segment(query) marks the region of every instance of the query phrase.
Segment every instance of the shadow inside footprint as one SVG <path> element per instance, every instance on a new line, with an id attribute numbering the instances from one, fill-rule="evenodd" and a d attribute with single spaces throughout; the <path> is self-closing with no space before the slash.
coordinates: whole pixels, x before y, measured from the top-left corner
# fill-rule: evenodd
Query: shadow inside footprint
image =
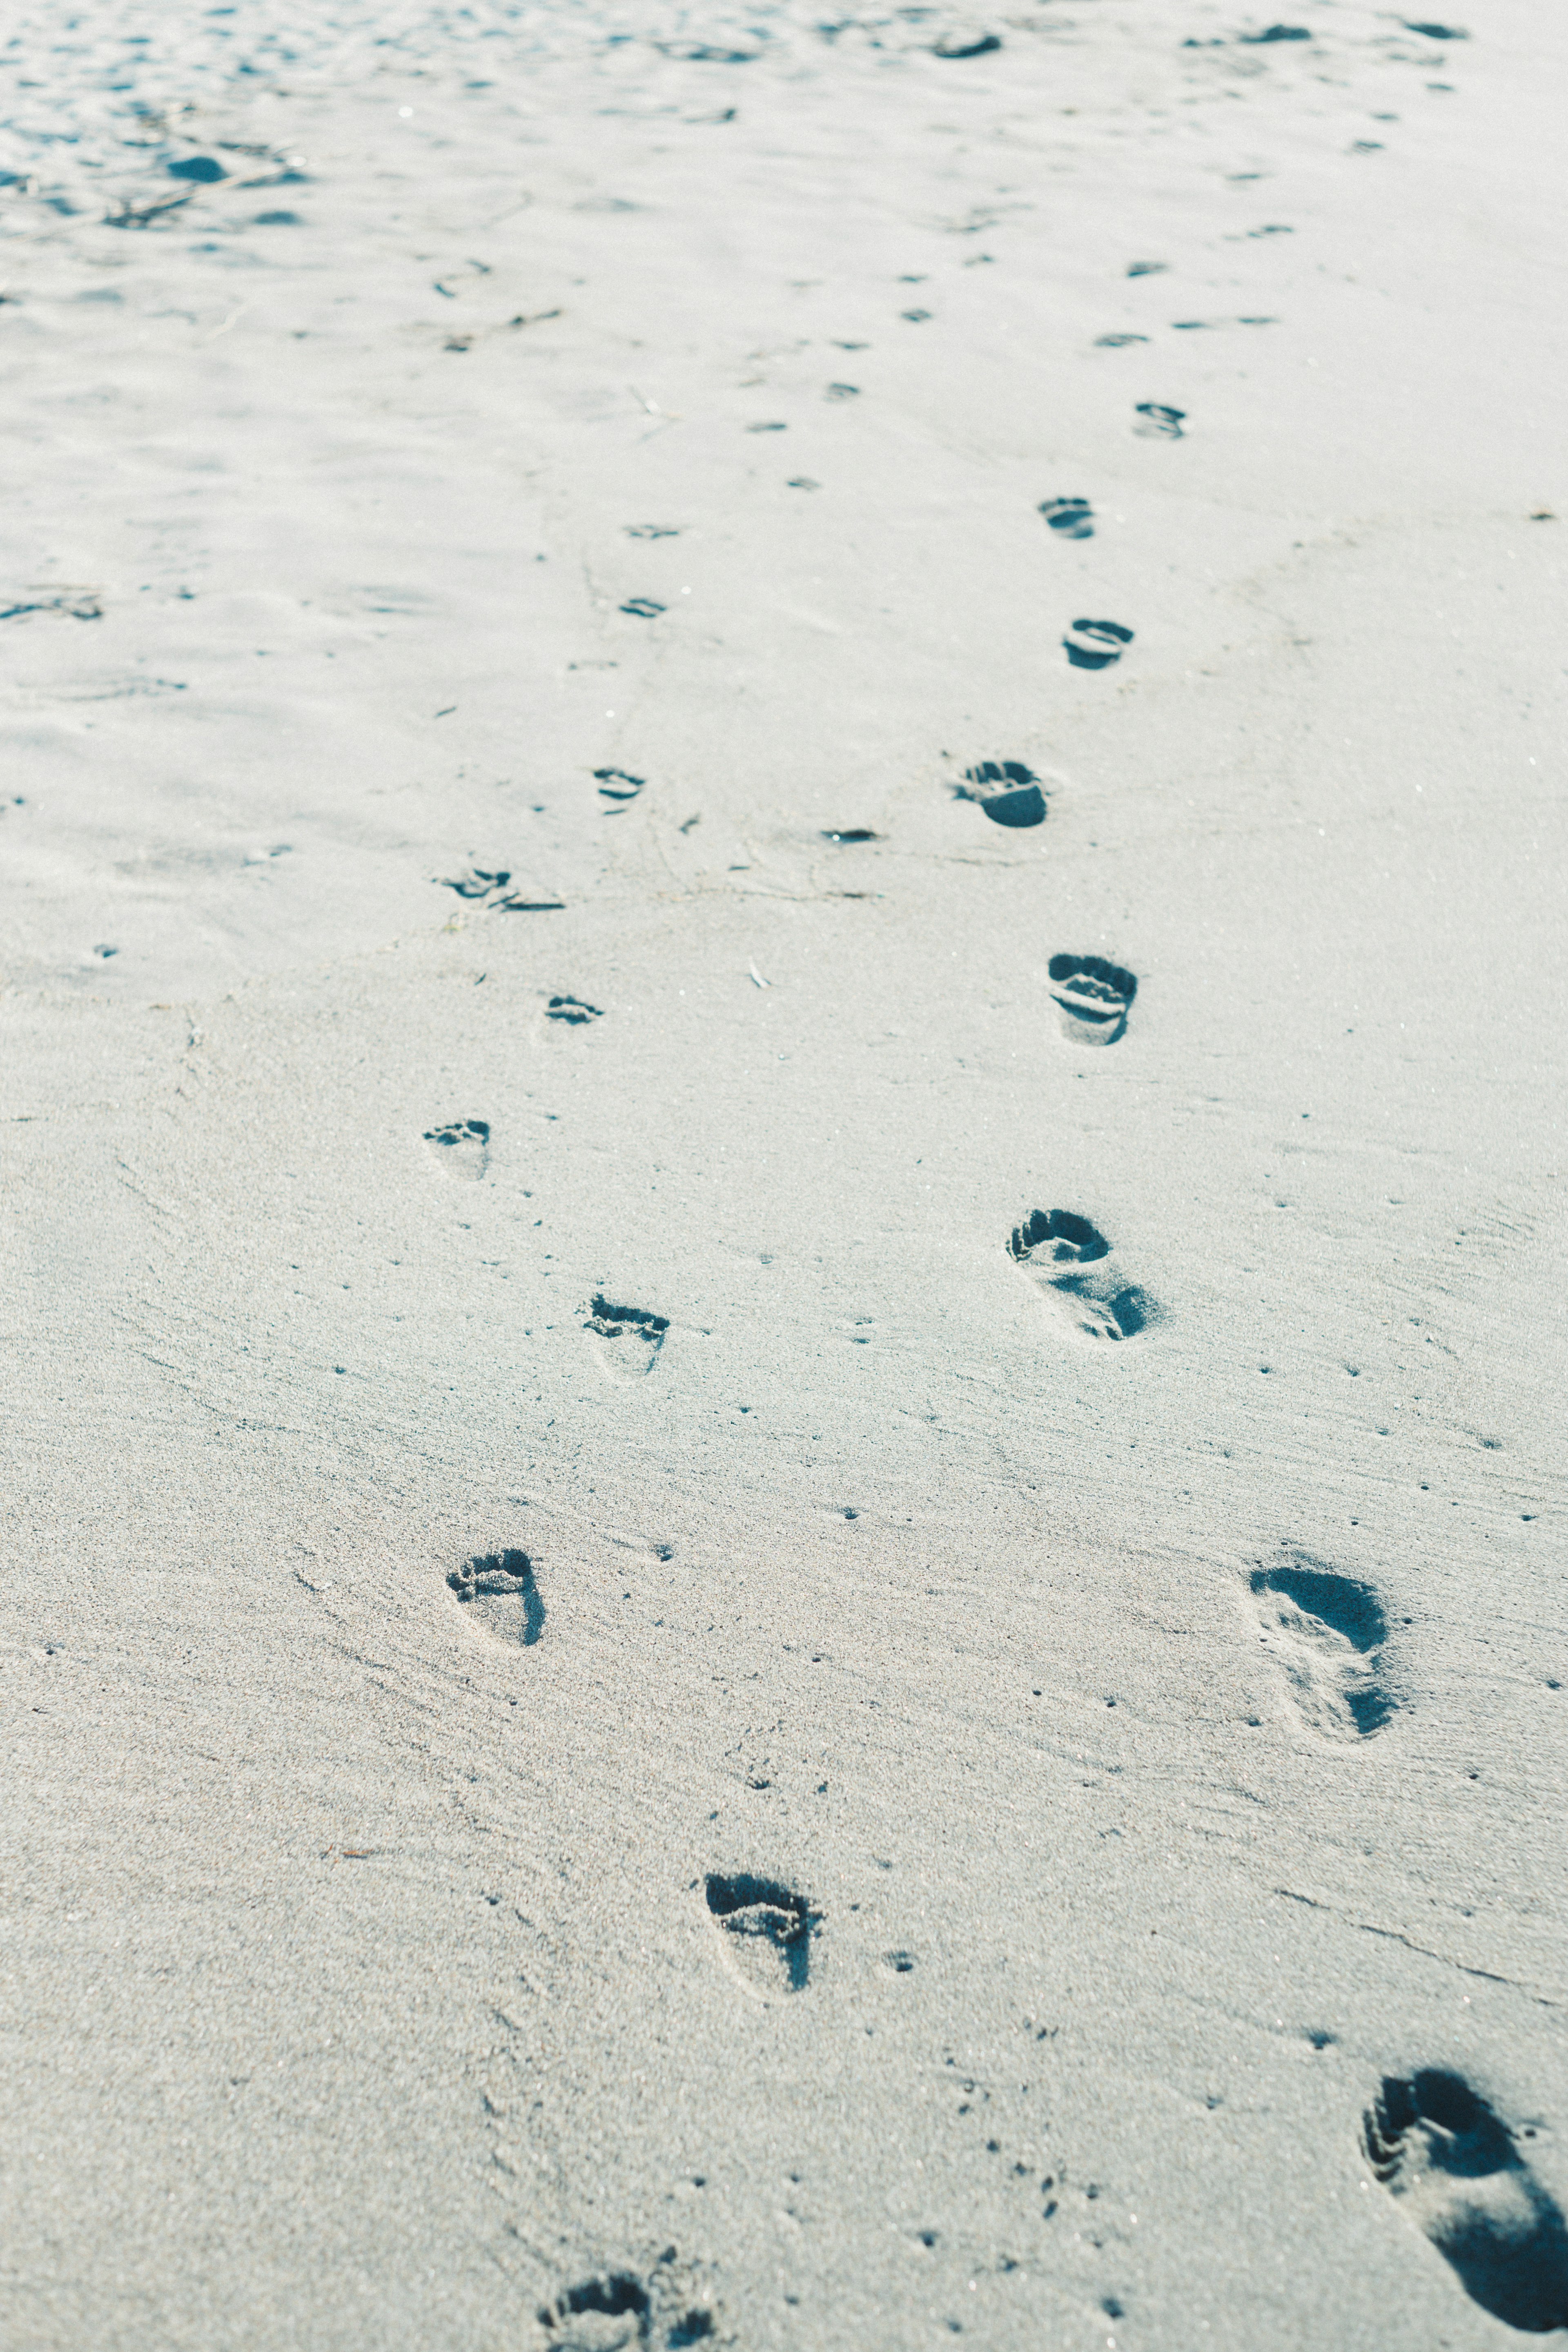
<path id="1" fill-rule="evenodd" d="M 1113 621 L 1081 618 L 1074 621 L 1062 641 L 1071 666 L 1100 670 L 1119 661 L 1124 647 L 1132 641 L 1135 632 Z"/>
<path id="2" fill-rule="evenodd" d="M 1298 1553 L 1290 1565 L 1256 1570 L 1249 1580 L 1252 1592 L 1260 1604 L 1264 1640 L 1285 1671 L 1297 1707 L 1306 1721 L 1327 1737 L 1344 1740 L 1369 1737 L 1381 1729 L 1396 1709 L 1380 1679 L 1379 1649 L 1387 1637 L 1387 1620 L 1374 1589 Z"/>
<path id="3" fill-rule="evenodd" d="M 1047 813 L 1046 797 L 1034 773 L 1023 762 L 984 761 L 965 771 L 965 782 L 953 789 L 958 799 L 976 802 L 992 822 L 1012 828 L 1033 826 L 1044 822 Z"/>
<path id="4" fill-rule="evenodd" d="M 600 1350 L 600 1360 L 612 1377 L 626 1379 L 642 1377 L 652 1369 L 669 1327 L 668 1318 L 649 1310 L 611 1305 L 601 1292 L 595 1295 L 584 1328 L 601 1341 L 610 1344 Z"/>
<path id="5" fill-rule="evenodd" d="M 1051 957 L 1047 969 L 1053 998 L 1058 1008 L 1062 1031 L 1075 1044 L 1100 1046 L 1116 1043 L 1125 1033 L 1127 1014 L 1137 991 L 1137 979 L 1131 971 L 1098 957 L 1059 953 Z"/>
<path id="6" fill-rule="evenodd" d="M 424 1139 L 432 1147 L 446 1172 L 471 1180 L 482 1178 L 488 1165 L 488 1148 L 490 1130 L 489 1123 L 478 1118 L 447 1124 L 425 1132 Z"/>
<path id="7" fill-rule="evenodd" d="M 1183 437 L 1183 426 L 1186 413 L 1177 408 L 1156 403 L 1141 403 L 1136 404 L 1136 413 L 1141 421 L 1133 428 L 1134 433 L 1143 437 L 1159 437 L 1170 439 Z"/>
<path id="8" fill-rule="evenodd" d="M 1451 2265 L 1470 2298 L 1503 2323 L 1522 2332 L 1543 2333 L 1568 2326 L 1568 2229 L 1562 2210 L 1519 2151 L 1513 2134 L 1488 2103 L 1456 2073 L 1426 2069 L 1407 2079 L 1385 2077 L 1377 2098 L 1363 2118 L 1363 2147 L 1375 2176 L 1396 2197 L 1407 2200 L 1411 2216 Z"/>
<path id="9" fill-rule="evenodd" d="M 1035 1211 L 1010 1234 L 1008 1251 L 1066 1323 L 1079 1337 L 1118 1341 L 1136 1336 L 1158 1318 L 1155 1304 L 1138 1286 L 1122 1285 L 1099 1268 L 1110 1253 L 1110 1244 L 1088 1219 L 1069 1211 Z"/>
<path id="10" fill-rule="evenodd" d="M 532 1561 L 523 1551 L 512 1548 L 501 1552 L 471 1559 L 465 1566 L 448 1573 L 447 1581 L 460 1603 L 477 1604 L 476 1614 L 499 1636 L 531 1646 L 540 1640 L 545 1622 L 545 1610 L 537 1588 Z"/>
<path id="11" fill-rule="evenodd" d="M 620 2273 L 584 2282 L 563 2294 L 553 2305 L 542 2308 L 538 2316 L 555 2352 L 621 2352 L 623 2347 L 649 2342 L 651 2305 L 649 2294 L 640 2280 L 631 2273 Z"/>
<path id="12" fill-rule="evenodd" d="M 1087 499 L 1073 497 L 1059 497 L 1041 502 L 1038 510 L 1054 532 L 1073 540 L 1085 540 L 1094 535 L 1094 525 L 1090 503 Z"/>
<path id="13" fill-rule="evenodd" d="M 583 1025 L 602 1016 L 602 1009 L 568 995 L 552 995 L 548 1002 L 545 1017 L 552 1021 L 572 1025 Z"/>
<path id="14" fill-rule="evenodd" d="M 806 1986 L 809 1968 L 809 1948 L 815 1916 L 805 1898 L 781 1884 L 745 1874 L 731 1876 L 710 1873 L 706 1880 L 706 1905 L 725 1937 L 726 1954 L 744 1981 L 760 1993 L 798 1992 Z"/>

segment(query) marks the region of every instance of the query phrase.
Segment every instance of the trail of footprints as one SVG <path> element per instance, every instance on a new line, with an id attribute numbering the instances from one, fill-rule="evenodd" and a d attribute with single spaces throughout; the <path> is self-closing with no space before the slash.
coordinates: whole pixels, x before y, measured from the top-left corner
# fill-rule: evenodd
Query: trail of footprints
<path id="1" fill-rule="evenodd" d="M 1568 2222 L 1520 2147 L 1535 2127 L 1517 2131 L 1457 2072 L 1433 2068 L 1384 2080 L 1362 2119 L 1362 2148 L 1373 2177 L 1448 2264 L 1470 2299 L 1510 2328 L 1536 2335 L 1568 2327 Z M 1381 1734 L 1399 1705 L 1384 1661 L 1390 1624 L 1374 1588 L 1296 1549 L 1279 1560 L 1254 1568 L 1245 1588 L 1263 1660 L 1283 1705 L 1310 1738 L 1352 1750 Z M 1098 1349 L 1135 1341 L 1161 1319 L 1161 1308 L 1136 1279 L 1127 1279 L 1110 1239 L 1077 1210 L 1035 1208 L 1020 1218 L 1005 1246 L 1062 1338 Z M 607 2352 L 643 2345 L 662 2352 L 720 2339 L 712 2301 L 696 2297 L 670 2247 L 646 2273 L 621 2268 L 582 2279 L 537 2313 L 552 2352 Z M 748 1873 L 710 1872 L 695 1882 L 721 1963 L 740 1990 L 766 2008 L 805 1993 L 822 1915 L 785 1880 Z M 1112 1047 L 1126 1036 L 1140 982 L 1132 971 L 1094 952 L 1051 954 L 1046 977 L 1062 1035 L 1074 1049 Z M 496 1642 L 528 1649 L 542 1640 L 547 1618 L 532 1559 L 520 1549 L 474 1557 L 446 1578 L 459 1610 Z M 584 1328 L 605 1377 L 617 1383 L 641 1381 L 656 1368 L 671 1325 L 648 1307 L 615 1303 L 600 1290 L 586 1307 Z M 981 759 L 967 769 L 953 794 L 1006 830 L 1044 824 L 1048 798 L 1041 778 L 1019 759 Z M 1069 666 L 1092 672 L 1112 668 L 1134 642 L 1134 630 L 1112 619 L 1076 618 L 1061 637 Z M 469 1118 L 427 1130 L 424 1140 L 447 1174 L 474 1180 L 487 1172 L 490 1125 Z M 459 898 L 508 911 L 548 911 L 561 904 L 511 890 L 511 873 L 499 866 L 445 879 Z M 1055 541 L 1085 543 L 1097 534 L 1091 500 L 1066 493 L 1042 500 L 1037 509 Z M 1150 439 L 1180 440 L 1184 411 L 1152 400 L 1136 404 L 1134 432 Z M 617 768 L 593 771 L 600 796 L 616 814 L 642 797 L 646 780 Z M 602 1009 L 572 994 L 550 996 L 544 1019 L 574 1029 L 599 1021 Z M 1038 2175 L 1043 2221 L 1057 2216 L 1068 2178 L 1061 2164 Z M 865 825 L 825 831 L 836 847 L 874 843 L 881 837 Z M 1092 2182 L 1075 2193 L 1084 2207 L 1084 2238 L 1099 2245 L 1089 2218 L 1100 2193 Z M 915 1956 L 900 1950 L 883 1956 L 890 1974 L 910 1974 Z M 665 607 L 636 597 L 621 609 L 646 618 Z M 634 538 L 676 537 L 673 527 L 632 526 Z M 997 46 L 991 40 L 937 53 L 958 57 Z M 1011 2168 L 1033 2185 L 1036 2168 L 1019 2162 Z M 1103 343 L 1140 342 L 1142 336 L 1105 335 Z M 1104 2314 L 1120 2318 L 1121 2303 L 1106 2296 Z M 1165 266 L 1136 263 L 1129 275 Z M 1286 38 L 1281 27 L 1253 39 Z"/>

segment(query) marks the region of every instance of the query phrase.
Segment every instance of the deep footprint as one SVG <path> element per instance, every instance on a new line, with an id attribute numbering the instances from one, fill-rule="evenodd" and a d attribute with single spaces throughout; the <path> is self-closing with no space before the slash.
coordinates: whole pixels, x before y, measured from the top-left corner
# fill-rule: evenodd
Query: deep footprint
<path id="1" fill-rule="evenodd" d="M 1089 500 L 1080 498 L 1060 497 L 1042 501 L 1038 510 L 1054 532 L 1071 540 L 1084 540 L 1095 535 L 1092 510 Z"/>
<path id="2" fill-rule="evenodd" d="M 781 1884 L 743 1874 L 731 1877 L 710 1873 L 706 1879 L 706 1904 L 723 1937 L 725 1954 L 744 1984 L 763 1997 L 802 1991 L 809 1979 L 810 1938 L 817 1920 L 805 1898 Z"/>
<path id="3" fill-rule="evenodd" d="M 584 1328 L 600 1343 L 598 1350 L 601 1365 L 611 1378 L 629 1380 L 646 1376 L 656 1361 L 668 1328 L 668 1318 L 649 1310 L 611 1305 L 601 1292 L 594 1296 Z"/>
<path id="4" fill-rule="evenodd" d="M 1076 619 L 1062 641 L 1070 665 L 1098 670 L 1118 662 L 1125 646 L 1132 642 L 1134 632 L 1111 620 Z"/>
<path id="5" fill-rule="evenodd" d="M 1118 1341 L 1135 1337 L 1156 1318 L 1154 1304 L 1138 1286 L 1123 1286 L 1100 1264 L 1110 1255 L 1110 1244 L 1086 1218 L 1065 1210 L 1035 1211 L 1010 1234 L 1008 1252 L 1069 1328 L 1081 1338 Z"/>
<path id="6" fill-rule="evenodd" d="M 602 1010 L 569 995 L 555 995 L 549 998 L 544 1015 L 549 1020 L 571 1025 L 583 1025 L 602 1017 Z"/>
<path id="7" fill-rule="evenodd" d="M 1326 1738 L 1352 1742 L 1376 1734 L 1394 1713 L 1394 1703 L 1382 1684 L 1379 1652 L 1387 1636 L 1387 1621 L 1377 1593 L 1369 1585 L 1341 1574 L 1298 1552 L 1287 1565 L 1256 1570 L 1250 1579 L 1251 1591 L 1260 1609 L 1262 1640 L 1281 1666 L 1301 1718 Z"/>
<path id="8" fill-rule="evenodd" d="M 490 1129 L 488 1121 L 474 1118 L 444 1125 L 425 1132 L 424 1139 L 447 1173 L 471 1180 L 482 1179 L 488 1165 L 488 1150 Z"/>
<path id="9" fill-rule="evenodd" d="M 1012 828 L 1034 826 L 1045 821 L 1047 810 L 1044 793 L 1034 773 L 1023 762 L 984 761 L 965 771 L 965 782 L 954 788 L 956 798 L 976 802 L 992 822 Z"/>
<path id="10" fill-rule="evenodd" d="M 1488 2103 L 1458 2074 L 1443 2070 L 1425 2070 L 1408 2079 L 1384 2078 L 1377 2099 L 1363 2118 L 1363 2146 L 1373 2172 L 1451 2265 L 1472 2301 L 1512 2328 L 1539 2334 L 1568 2326 L 1568 2229 L 1562 2210 L 1521 2154 L 1512 2132 Z"/>
<path id="11" fill-rule="evenodd" d="M 1132 972 L 1098 957 L 1058 953 L 1051 958 L 1047 968 L 1052 995 L 1058 1009 L 1062 1032 L 1077 1045 L 1105 1046 L 1118 1042 L 1125 1033 L 1128 1013 L 1139 985 Z"/>
<path id="12" fill-rule="evenodd" d="M 501 1552 L 473 1558 L 462 1568 L 449 1572 L 446 1580 L 460 1603 L 473 1606 L 475 1615 L 498 1637 L 530 1646 L 541 1640 L 546 1613 L 537 1586 L 532 1560 L 521 1550 L 510 1549 Z"/>

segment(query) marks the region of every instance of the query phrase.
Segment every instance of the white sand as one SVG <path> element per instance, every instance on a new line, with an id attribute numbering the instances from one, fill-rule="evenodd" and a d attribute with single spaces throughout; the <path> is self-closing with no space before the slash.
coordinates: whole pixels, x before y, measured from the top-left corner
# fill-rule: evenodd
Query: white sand
<path id="1" fill-rule="evenodd" d="M 708 2341 L 744 2347 L 1488 2347 L 1523 2340 L 1441 2252 L 1442 2135 L 1374 2179 L 1361 2133 L 1384 2079 L 1455 2071 L 1503 2120 L 1501 2273 L 1552 2284 L 1552 2200 L 1568 2201 L 1563 1869 L 1562 597 L 1563 398 L 1562 26 L 1523 0 L 1470 0 L 1447 42 L 1363 6 L 1289 0 L 1303 42 L 1203 0 L 1078 0 L 996 19 L 664 6 L 45 7 L 12 11 L 1 329 L 10 370 L 5 687 L 9 1868 L 1 2339 L 11 2352 L 460 2352 Z M 1047 963 L 1106 958 L 1138 979 L 1124 1035 L 1106 1049 L 1062 1034 Z M 953 790 L 983 761 L 1025 767 L 1049 791 L 1044 826 L 1001 827 Z M 1110 1255 L 1015 1264 L 1009 1233 L 1054 1208 L 1090 1221 Z M 1114 667 L 1071 666 L 1061 639 L 1083 617 L 1134 632 Z M 462 1601 L 447 1577 L 512 1549 L 534 1568 Z M 595 1297 L 668 1319 L 611 1338 L 585 1330 Z M 1076 1331 L 1085 1314 L 1161 1310 L 1124 1341 Z M 1088 499 L 1092 538 L 1048 528 L 1039 505 Z M 1140 402 L 1185 412 L 1181 438 L 1141 433 Z"/>

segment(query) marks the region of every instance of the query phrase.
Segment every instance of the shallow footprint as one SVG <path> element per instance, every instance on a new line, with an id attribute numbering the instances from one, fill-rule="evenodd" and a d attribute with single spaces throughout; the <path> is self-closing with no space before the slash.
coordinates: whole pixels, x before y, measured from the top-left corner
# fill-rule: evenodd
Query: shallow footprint
<path id="1" fill-rule="evenodd" d="M 1113 621 L 1081 618 L 1074 621 L 1062 641 L 1070 665 L 1098 670 L 1120 661 L 1124 647 L 1133 640 L 1134 632 Z"/>
<path id="2" fill-rule="evenodd" d="M 471 1605 L 478 1619 L 497 1637 L 531 1646 L 540 1640 L 546 1616 L 529 1555 L 512 1548 L 502 1552 L 473 1558 L 462 1568 L 449 1572 L 446 1580 L 460 1603 Z"/>
<path id="3" fill-rule="evenodd" d="M 1154 1305 L 1139 1286 L 1121 1285 L 1100 1265 L 1110 1254 L 1110 1245 L 1088 1219 L 1065 1210 L 1035 1211 L 1010 1234 L 1008 1252 L 1066 1324 L 1075 1334 L 1095 1340 L 1122 1341 L 1143 1330 L 1155 1316 Z"/>
<path id="4" fill-rule="evenodd" d="M 1101 1046 L 1116 1043 L 1125 1034 L 1127 1016 L 1139 982 L 1132 973 L 1100 958 L 1058 953 L 1051 958 L 1047 968 L 1052 995 L 1058 1009 L 1063 1034 L 1078 1045 Z"/>
<path id="5" fill-rule="evenodd" d="M 1255 1570 L 1249 1581 L 1260 1608 L 1263 1641 L 1285 1672 L 1298 1710 L 1310 1726 L 1329 1738 L 1350 1742 L 1380 1731 L 1395 1709 L 1380 1679 L 1381 1661 L 1377 1654 L 1387 1634 L 1386 1616 L 1374 1589 L 1298 1552 L 1288 1565 Z"/>
<path id="6" fill-rule="evenodd" d="M 1014 761 L 984 761 L 965 771 L 965 782 L 954 788 L 956 798 L 975 802 L 993 822 L 1012 828 L 1033 826 L 1045 821 L 1047 811 L 1045 795 L 1035 774 L 1024 763 Z"/>
<path id="7" fill-rule="evenodd" d="M 1042 501 L 1038 510 L 1054 532 L 1072 540 L 1084 540 L 1095 535 L 1091 505 L 1087 499 L 1073 497 L 1060 497 Z"/>
<path id="8" fill-rule="evenodd" d="M 1540 2334 L 1568 2326 L 1568 2232 L 1562 2211 L 1519 2151 L 1513 2133 L 1486 2101 L 1458 2074 L 1443 2070 L 1425 2070 L 1407 2079 L 1385 2077 L 1377 2098 L 1363 2118 L 1363 2146 L 1372 2168 L 1453 2268 L 1468 2295 L 1489 2313 L 1514 2329 Z"/>
<path id="9" fill-rule="evenodd" d="M 710 1873 L 706 1880 L 706 1904 L 721 1934 L 727 1958 L 746 1987 L 764 1998 L 805 1990 L 809 1973 L 810 1938 L 816 1919 L 805 1899 L 780 1883 L 743 1874 L 731 1876 Z"/>
<path id="10" fill-rule="evenodd" d="M 611 1305 L 600 1292 L 592 1299 L 589 1316 L 584 1327 L 601 1344 L 598 1349 L 600 1362 L 609 1377 L 622 1381 L 643 1377 L 653 1368 L 668 1328 L 668 1318 L 649 1310 Z"/>
<path id="11" fill-rule="evenodd" d="M 1136 414 L 1142 421 L 1133 427 L 1134 433 L 1144 437 L 1159 437 L 1170 439 L 1183 437 L 1183 425 L 1187 412 L 1157 403 L 1136 404 Z"/>
<path id="12" fill-rule="evenodd" d="M 424 1139 L 431 1147 L 447 1173 L 472 1180 L 482 1178 L 488 1167 L 489 1123 L 479 1118 L 447 1124 L 425 1132 Z"/>

